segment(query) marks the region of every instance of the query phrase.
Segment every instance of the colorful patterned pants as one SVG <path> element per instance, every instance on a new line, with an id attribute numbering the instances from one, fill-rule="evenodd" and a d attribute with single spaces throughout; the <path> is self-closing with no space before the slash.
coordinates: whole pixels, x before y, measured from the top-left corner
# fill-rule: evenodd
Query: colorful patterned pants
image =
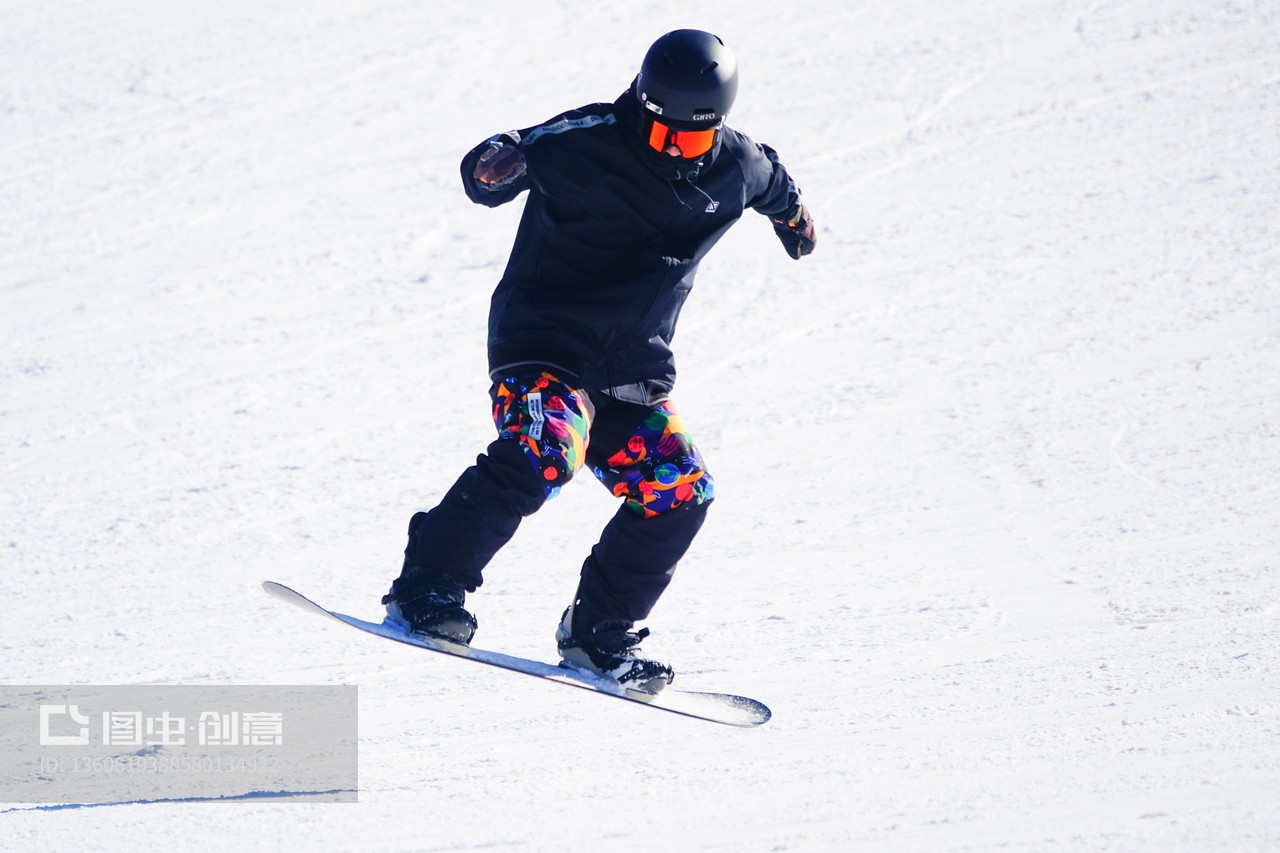
<path id="1" fill-rule="evenodd" d="M 522 518 L 534 513 L 585 465 L 623 503 L 583 564 L 578 594 L 582 607 L 601 619 L 643 620 L 667 586 L 676 565 L 693 540 L 714 497 L 714 483 L 679 414 L 668 400 L 652 407 L 620 402 L 561 382 L 552 372 L 534 370 L 502 378 L 491 390 L 493 417 L 499 436 L 430 512 L 416 514 L 411 521 L 404 568 L 396 586 L 400 595 L 446 574 L 472 591 L 481 585 L 484 567 L 515 532 Z"/>
<path id="2" fill-rule="evenodd" d="M 595 409 L 586 393 L 567 386 L 550 373 L 540 372 L 537 376 L 511 377 L 495 384 L 493 415 L 501 439 L 519 441 L 529 462 L 546 482 L 545 495 L 552 498 L 587 460 L 595 476 L 636 515 L 651 518 L 681 507 L 703 505 L 714 497 L 714 483 L 681 418 L 669 400 L 650 408 L 620 403 L 599 412 L 598 440 L 592 440 Z M 629 433 L 621 443 L 619 428 Z"/>

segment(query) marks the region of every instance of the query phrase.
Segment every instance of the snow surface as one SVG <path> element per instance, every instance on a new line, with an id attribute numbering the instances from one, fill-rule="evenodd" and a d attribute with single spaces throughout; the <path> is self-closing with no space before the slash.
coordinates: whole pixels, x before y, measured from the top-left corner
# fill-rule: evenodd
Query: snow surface
<path id="1" fill-rule="evenodd" d="M 7 849 L 754 850 L 1259 850 L 1280 848 L 1280 517 L 1280 7 L 1272 0 L 1047 0 L 662 4 L 646 2 L 445 4 L 303 0 L 9 2 L 0 6 L 0 676 L 5 684 L 359 684 L 361 745 L 359 804 L 0 806 L 0 845 Z M 333 627 L 268 598 L 258 583 L 274 578 L 357 615 L 372 616 L 398 565 L 409 514 L 431 505 L 489 439 L 484 317 L 520 211 L 471 206 L 458 186 L 457 160 L 484 136 L 621 92 L 651 40 L 679 25 L 719 31 L 739 53 L 743 84 L 733 124 L 781 151 L 819 224 L 819 251 L 798 264 L 784 255 L 766 222 L 749 214 L 706 262 L 676 341 L 682 373 L 676 396 L 718 480 L 717 508 L 649 624 L 685 688 L 741 692 L 766 700 L 776 716 L 759 731 L 721 728 L 433 657 Z M 582 557 L 615 504 L 585 476 L 521 529 L 472 600 L 486 647 L 545 658 Z"/>

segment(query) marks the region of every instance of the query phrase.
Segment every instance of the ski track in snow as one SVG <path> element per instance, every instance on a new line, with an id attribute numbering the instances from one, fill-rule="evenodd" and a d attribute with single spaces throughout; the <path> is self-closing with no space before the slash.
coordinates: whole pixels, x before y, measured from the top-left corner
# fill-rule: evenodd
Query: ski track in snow
<path id="1" fill-rule="evenodd" d="M 359 684 L 359 804 L 0 804 L 5 850 L 94 849 L 736 850 L 1260 850 L 1280 848 L 1280 735 L 1277 493 L 1280 489 L 1279 9 L 1264 0 L 850 4 L 822 2 L 792 9 L 709 0 L 687 18 L 647 4 L 449 6 L 323 2 L 86 5 L 57 0 L 0 9 L 0 684 Z M 717 508 L 652 619 L 648 647 L 674 661 L 683 687 L 756 695 L 775 713 L 760 731 L 724 730 L 349 636 L 270 600 L 258 587 L 268 577 L 369 618 L 399 564 L 409 514 L 433 504 L 489 438 L 484 316 L 520 211 L 470 206 L 457 185 L 457 159 L 480 138 L 622 91 L 649 42 L 678 25 L 720 31 L 743 62 L 735 125 L 781 152 L 817 218 L 819 251 L 798 264 L 782 254 L 766 223 L 749 214 L 705 262 L 677 336 L 678 402 L 718 480 Z M 544 659 L 582 558 L 615 505 L 586 476 L 524 525 L 472 600 L 486 647 Z"/>

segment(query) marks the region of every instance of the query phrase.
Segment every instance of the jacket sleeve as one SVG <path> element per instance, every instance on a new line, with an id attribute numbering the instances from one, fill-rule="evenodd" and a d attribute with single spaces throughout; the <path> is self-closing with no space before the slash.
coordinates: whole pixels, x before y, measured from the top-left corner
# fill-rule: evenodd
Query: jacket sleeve
<path id="1" fill-rule="evenodd" d="M 747 206 L 766 216 L 776 217 L 786 213 L 797 203 L 800 197 L 800 191 L 778 158 L 777 152 L 767 145 L 755 143 L 756 155 L 753 160 L 751 187 L 755 193 L 747 198 Z"/>
<path id="2" fill-rule="evenodd" d="M 530 179 L 527 173 L 508 185 L 496 190 L 486 187 L 474 178 L 474 170 L 482 154 L 495 142 L 520 147 L 523 132 L 516 130 L 512 130 L 492 136 L 473 148 L 463 158 L 460 169 L 464 189 L 468 197 L 475 203 L 495 208 L 512 200 L 521 192 L 528 188 Z"/>
<path id="3" fill-rule="evenodd" d="M 565 139 L 570 132 L 613 123 L 612 104 L 595 103 L 565 112 L 537 125 L 494 135 L 471 150 L 461 161 L 461 175 L 467 195 L 473 202 L 494 208 L 511 200 L 525 190 L 533 187 L 548 192 L 567 178 L 573 179 L 565 170 L 547 166 L 555 160 L 554 151 L 563 149 L 564 144 L 555 140 Z M 474 169 L 480 157 L 493 141 L 516 146 L 526 155 L 527 172 L 511 184 L 495 191 L 480 184 L 474 177 Z M 539 156 L 540 150 L 551 148 L 551 157 L 546 152 Z"/>

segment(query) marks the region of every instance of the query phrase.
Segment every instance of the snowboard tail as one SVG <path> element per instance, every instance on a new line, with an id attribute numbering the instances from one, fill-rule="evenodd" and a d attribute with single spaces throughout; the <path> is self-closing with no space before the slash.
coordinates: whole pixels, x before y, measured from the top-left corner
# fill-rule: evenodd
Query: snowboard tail
<path id="1" fill-rule="evenodd" d="M 265 581 L 263 589 L 274 597 L 304 610 L 373 635 L 452 657 L 484 664 L 563 685 L 575 687 L 669 712 L 727 725 L 747 728 L 762 725 L 772 717 L 769 708 L 757 700 L 732 694 L 697 692 L 668 688 L 655 695 L 625 688 L 613 679 L 587 671 L 514 656 L 412 634 L 392 624 L 370 622 L 338 612 L 329 610 L 291 588 L 272 581 Z"/>

